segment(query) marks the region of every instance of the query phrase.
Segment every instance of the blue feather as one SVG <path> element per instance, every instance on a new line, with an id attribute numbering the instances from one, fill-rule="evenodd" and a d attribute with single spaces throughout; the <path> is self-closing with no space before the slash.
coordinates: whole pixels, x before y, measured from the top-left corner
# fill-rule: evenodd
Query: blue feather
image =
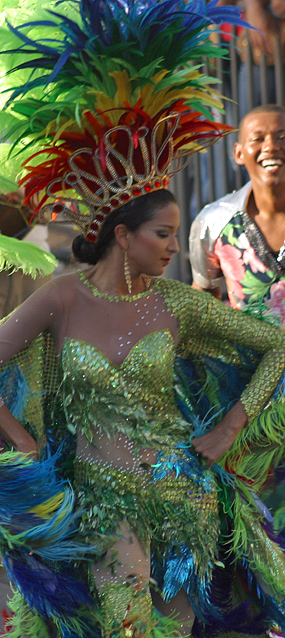
<path id="1" fill-rule="evenodd" d="M 0 374 L 0 393 L 8 408 L 16 419 L 21 419 L 23 415 L 23 411 L 29 392 L 30 392 L 29 387 L 24 375 L 21 370 L 20 367 L 15 364 L 8 367 Z"/>
<path id="2" fill-rule="evenodd" d="M 32 610 L 36 610 L 40 614 L 47 617 L 60 616 L 75 616 L 77 611 L 82 604 L 87 605 L 92 604 L 92 600 L 85 584 L 69 576 L 54 572 L 48 567 L 42 563 L 34 556 L 24 552 L 17 552 L 9 551 L 4 558 L 3 562 L 11 582 L 24 596 Z"/>
<path id="3" fill-rule="evenodd" d="M 186 582 L 187 580 L 191 580 L 193 583 L 193 579 L 197 578 L 194 559 L 193 556 L 188 547 L 181 547 L 179 555 L 167 556 L 165 560 L 166 565 L 167 565 L 164 577 L 163 593 L 165 601 L 168 602 L 177 594 Z"/>
<path id="4" fill-rule="evenodd" d="M 59 457 L 59 453 L 41 463 L 29 461 L 21 462 L 19 453 L 10 453 L 8 462 L 8 455 L 0 455 L 0 491 L 1 495 L 0 504 L 0 516 L 17 514 L 34 508 L 45 500 L 54 496 L 65 488 L 66 483 L 58 481 L 55 470 L 56 463 Z"/>
<path id="5" fill-rule="evenodd" d="M 38 41 L 34 41 L 23 33 L 22 34 L 21 29 L 28 27 L 34 28 L 34 23 L 32 22 L 26 23 L 17 27 L 13 27 L 8 21 L 7 24 L 11 32 L 19 38 L 23 43 L 27 45 L 32 46 L 38 50 L 38 51 L 46 54 L 53 53 L 54 49 L 48 46 L 42 44 Z M 46 21 L 37 21 L 36 26 L 45 26 Z M 57 24 L 53 22 L 49 22 L 49 26 L 53 28 L 57 27 Z M 57 40 L 52 39 L 51 42 L 56 42 L 62 45 L 62 42 Z M 23 49 L 20 45 L 19 50 Z"/>
<path id="6" fill-rule="evenodd" d="M 216 0 L 212 0 L 209 4 L 204 0 L 196 0 L 185 4 L 184 0 L 179 0 L 173 8 L 173 0 L 162 0 L 158 3 L 147 0 L 143 2 L 119 2 L 115 0 L 104 2 L 100 0 L 83 0 L 77 3 L 81 24 L 55 11 L 49 11 L 56 21 L 47 20 L 28 22 L 14 28 L 9 22 L 8 27 L 22 42 L 18 50 L 34 54 L 38 51 L 45 59 L 43 66 L 47 68 L 47 56 L 53 61 L 50 75 L 44 78 L 43 85 L 59 80 L 68 63 L 68 74 L 76 80 L 77 75 L 74 62 L 89 53 L 91 56 L 110 55 L 118 49 L 123 59 L 132 63 L 135 55 L 136 64 L 140 69 L 145 63 L 145 59 L 152 63 L 155 56 L 160 58 L 162 41 L 160 39 L 156 49 L 156 38 L 165 35 L 163 42 L 164 66 L 172 70 L 192 59 L 201 57 L 200 42 L 208 39 L 209 35 L 207 28 L 210 24 L 216 24 L 218 28 L 221 21 L 249 27 L 241 18 L 241 11 L 235 7 L 216 7 Z M 48 27 L 61 31 L 62 40 L 52 39 L 33 40 L 22 31 L 36 27 Z M 22 88 L 23 95 L 34 86 L 26 82 Z M 12 94 L 12 101 L 21 94 L 20 88 Z M 36 67 L 41 68 L 40 59 L 36 58 Z M 35 65 L 35 60 L 31 60 L 30 69 Z M 128 44 L 122 54 L 122 44 Z M 93 68 L 95 75 L 97 70 Z"/>
<path id="7" fill-rule="evenodd" d="M 74 49 L 70 48 L 68 48 L 61 54 L 56 63 L 54 66 L 53 70 L 49 77 L 49 83 L 52 83 L 55 79 L 56 77 L 74 52 Z"/>
<path id="8" fill-rule="evenodd" d="M 158 583 L 163 592 L 164 599 L 168 601 L 179 592 L 181 588 L 184 588 L 188 596 L 195 615 L 204 620 L 209 616 L 220 619 L 221 615 L 217 605 L 212 602 L 210 598 L 211 584 L 210 573 L 201 578 L 197 564 L 188 545 L 184 544 L 178 549 L 170 549 L 164 559 L 162 566 L 157 560 L 155 554 L 152 555 L 152 575 Z M 211 566 L 208 567 L 210 572 Z"/>

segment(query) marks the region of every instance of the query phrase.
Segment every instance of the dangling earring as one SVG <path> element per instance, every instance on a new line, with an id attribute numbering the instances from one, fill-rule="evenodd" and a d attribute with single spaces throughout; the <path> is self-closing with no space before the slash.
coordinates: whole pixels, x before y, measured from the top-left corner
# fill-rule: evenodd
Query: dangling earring
<path id="1" fill-rule="evenodd" d="M 132 283 L 129 265 L 127 253 L 127 250 L 125 250 L 124 253 L 124 274 L 125 280 L 127 287 L 129 295 L 133 294 L 132 293 Z"/>

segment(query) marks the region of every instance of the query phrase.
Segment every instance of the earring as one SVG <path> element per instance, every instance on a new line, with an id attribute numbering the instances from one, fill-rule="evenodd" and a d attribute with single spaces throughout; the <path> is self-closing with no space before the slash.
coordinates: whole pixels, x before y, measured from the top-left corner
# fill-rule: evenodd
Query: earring
<path id="1" fill-rule="evenodd" d="M 132 293 L 132 283 L 130 271 L 129 266 L 128 258 L 127 254 L 127 250 L 125 250 L 124 253 L 124 274 L 125 280 L 127 287 L 129 295 L 133 294 Z"/>

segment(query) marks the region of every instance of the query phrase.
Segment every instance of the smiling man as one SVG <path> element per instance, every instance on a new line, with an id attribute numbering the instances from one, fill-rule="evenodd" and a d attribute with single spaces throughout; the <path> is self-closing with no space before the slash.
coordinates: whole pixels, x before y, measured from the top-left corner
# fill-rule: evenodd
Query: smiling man
<path id="1" fill-rule="evenodd" d="M 193 223 L 190 235 L 190 258 L 193 276 L 193 288 L 206 290 L 221 299 L 221 285 L 225 277 L 229 301 L 234 308 L 243 308 L 250 302 L 264 301 L 273 313 L 278 314 L 281 321 L 285 321 L 285 108 L 277 105 L 268 105 L 255 108 L 244 117 L 240 124 L 239 138 L 234 149 L 234 156 L 237 164 L 244 165 L 247 170 L 251 181 L 242 188 L 204 207 Z"/>

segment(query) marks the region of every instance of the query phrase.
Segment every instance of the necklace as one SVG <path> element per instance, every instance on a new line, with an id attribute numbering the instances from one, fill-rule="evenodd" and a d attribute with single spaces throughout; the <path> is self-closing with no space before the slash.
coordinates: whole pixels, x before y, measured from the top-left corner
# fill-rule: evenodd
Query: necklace
<path id="1" fill-rule="evenodd" d="M 90 288 L 94 296 L 101 299 L 105 299 L 111 302 L 117 302 L 122 301 L 133 302 L 132 311 L 124 313 L 126 316 L 122 330 L 117 336 L 113 335 L 114 345 L 116 342 L 116 355 L 119 359 L 118 364 L 127 356 L 129 351 L 137 342 L 141 338 L 142 334 L 146 334 L 156 328 L 161 313 L 167 312 L 165 308 L 161 309 L 159 299 L 161 294 L 156 279 L 151 286 L 151 277 L 143 276 L 146 289 L 144 292 L 131 296 L 127 295 L 117 296 L 112 296 L 107 293 L 101 293 L 95 285 L 90 283 L 81 270 L 76 272 L 83 284 Z"/>
<path id="2" fill-rule="evenodd" d="M 126 295 L 117 296 L 115 295 L 111 295 L 108 293 L 101 293 L 96 286 L 87 279 L 82 271 L 78 270 L 77 273 L 80 279 L 87 287 L 91 289 L 94 296 L 116 302 L 121 301 L 126 301 L 130 302 L 135 301 L 143 297 L 148 295 L 155 285 L 155 280 L 152 285 L 152 278 L 148 276 L 143 274 L 142 276 L 144 283 L 145 287 L 145 291 L 132 296 Z"/>

